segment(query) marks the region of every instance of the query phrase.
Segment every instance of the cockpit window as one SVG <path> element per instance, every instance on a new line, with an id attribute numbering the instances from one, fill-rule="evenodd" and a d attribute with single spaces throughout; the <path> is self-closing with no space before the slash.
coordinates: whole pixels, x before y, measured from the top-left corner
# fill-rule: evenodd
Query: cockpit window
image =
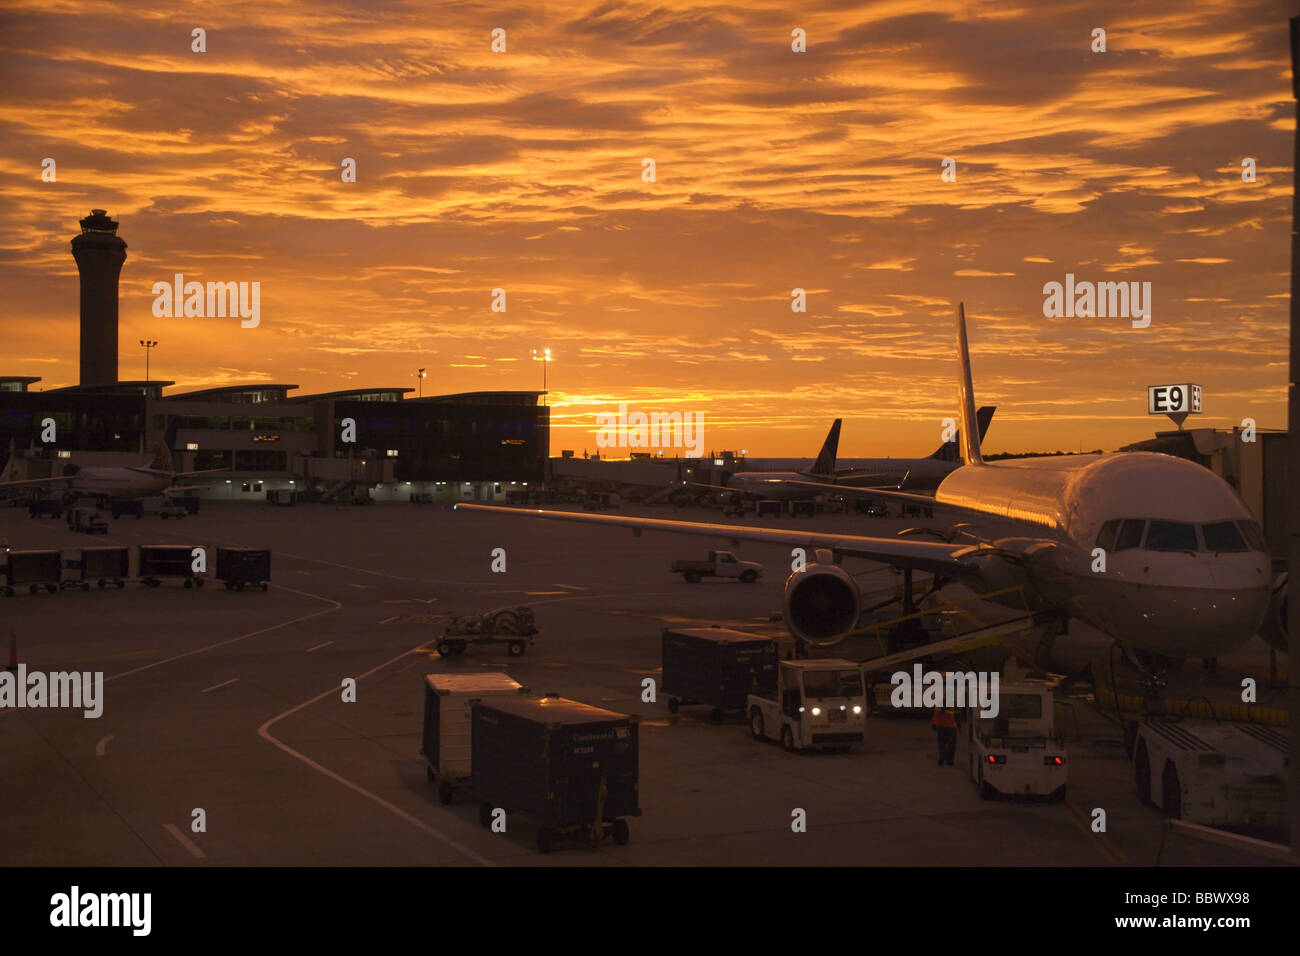
<path id="1" fill-rule="evenodd" d="M 1120 529 L 1114 550 L 1121 551 L 1136 548 L 1141 545 L 1146 522 L 1142 519 L 1125 519 Z"/>
<path id="2" fill-rule="evenodd" d="M 1146 550 L 1165 551 L 1197 551 L 1197 537 L 1194 525 L 1180 522 L 1152 520 L 1145 544 Z"/>
<path id="3" fill-rule="evenodd" d="M 1215 523 L 1202 525 L 1202 532 L 1207 550 L 1218 552 L 1239 552 L 1250 550 L 1233 520 Z"/>
<path id="4" fill-rule="evenodd" d="M 1101 548 L 1106 551 L 1112 551 L 1114 547 L 1118 529 L 1121 522 L 1119 519 L 1113 519 L 1104 523 L 1099 532 L 1096 542 L 1096 546 Z"/>
<path id="5" fill-rule="evenodd" d="M 1238 520 L 1236 524 L 1244 536 L 1251 550 L 1260 551 L 1267 551 L 1267 546 L 1260 526 L 1254 520 Z"/>

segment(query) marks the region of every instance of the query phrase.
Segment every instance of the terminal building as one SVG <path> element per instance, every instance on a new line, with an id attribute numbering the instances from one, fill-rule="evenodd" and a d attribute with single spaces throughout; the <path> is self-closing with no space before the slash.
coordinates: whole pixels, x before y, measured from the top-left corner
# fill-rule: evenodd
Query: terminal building
<path id="1" fill-rule="evenodd" d="M 265 498 L 269 491 L 289 489 L 325 499 L 396 498 L 428 494 L 442 501 L 503 499 L 509 492 L 543 482 L 549 448 L 549 411 L 535 390 L 488 391 L 410 398 L 410 388 L 355 388 L 316 394 L 293 394 L 297 385 L 251 383 L 164 394 L 174 381 L 117 381 L 117 279 L 128 248 L 104 210 L 93 210 L 72 245 L 81 280 L 81 385 L 34 391 L 39 376 L 0 376 L 0 473 L 6 481 L 61 476 L 74 466 L 135 466 L 153 463 L 177 471 L 230 470 L 189 480 L 207 485 L 197 494 L 230 499 Z"/>

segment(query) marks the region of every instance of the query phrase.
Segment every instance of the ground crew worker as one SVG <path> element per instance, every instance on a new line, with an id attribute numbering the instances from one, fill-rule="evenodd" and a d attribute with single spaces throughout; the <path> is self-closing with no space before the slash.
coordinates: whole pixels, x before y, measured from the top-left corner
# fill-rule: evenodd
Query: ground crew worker
<path id="1" fill-rule="evenodd" d="M 953 765 L 955 756 L 957 735 L 957 725 L 955 708 L 947 707 L 939 707 L 934 709 L 932 720 L 932 726 L 937 734 L 939 755 L 938 760 L 939 765 L 948 764 Z"/>

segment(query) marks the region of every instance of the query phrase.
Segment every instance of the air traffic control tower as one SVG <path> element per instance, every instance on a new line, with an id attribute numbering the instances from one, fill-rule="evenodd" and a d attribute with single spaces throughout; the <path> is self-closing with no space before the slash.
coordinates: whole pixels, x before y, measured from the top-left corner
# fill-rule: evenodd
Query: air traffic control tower
<path id="1" fill-rule="evenodd" d="M 126 258 L 126 243 L 116 235 L 118 222 L 110 219 L 103 209 L 93 209 L 90 216 L 79 220 L 83 232 L 71 240 L 72 253 L 77 264 L 80 278 L 80 382 L 82 386 L 115 384 L 118 380 L 118 282 L 121 268 Z"/>

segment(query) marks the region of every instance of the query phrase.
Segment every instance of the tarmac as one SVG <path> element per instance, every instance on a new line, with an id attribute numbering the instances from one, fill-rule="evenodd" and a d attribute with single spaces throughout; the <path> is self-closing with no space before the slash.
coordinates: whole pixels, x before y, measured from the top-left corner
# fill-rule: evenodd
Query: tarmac
<path id="1" fill-rule="evenodd" d="M 954 768 L 940 766 L 928 720 L 873 715 L 860 752 L 793 754 L 752 738 L 740 714 L 715 727 L 704 707 L 669 715 L 665 700 L 642 701 L 643 679 L 659 679 L 661 628 L 714 623 L 776 635 L 789 549 L 707 539 L 459 512 L 438 505 L 277 506 L 205 501 L 199 514 L 182 520 L 112 519 L 107 537 L 74 533 L 60 520 L 30 519 L 22 508 L 0 508 L 0 537 L 13 549 L 156 543 L 272 548 L 270 590 L 186 589 L 173 579 L 156 588 L 73 590 L 0 599 L 0 652 L 7 654 L 11 633 L 27 670 L 104 672 L 103 716 L 87 720 L 80 710 L 0 709 L 0 863 L 7 866 L 600 865 L 618 866 L 1151 865 L 1271 865 L 1236 849 L 1171 836 L 1163 845 L 1160 812 L 1138 802 L 1119 727 L 1096 709 L 1086 688 L 1064 691 L 1070 786 L 1066 801 L 982 800 L 964 773 L 962 748 Z M 538 694 L 553 693 L 640 717 L 640 804 L 628 844 L 536 852 L 534 824 L 516 813 L 501 834 L 482 829 L 473 799 L 442 806 L 419 753 L 426 672 L 503 670 Z M 518 605 L 534 607 L 540 635 L 523 657 L 509 657 L 503 645 L 478 646 L 445 661 L 435 651 L 441 616 Z M 1209 672 L 1192 661 L 1172 677 L 1168 694 L 1231 700 L 1244 674 L 1267 678 L 1268 648 L 1257 638 Z M 765 564 L 760 582 L 708 581 L 693 587 L 667 571 L 672 559 L 699 556 L 716 545 Z M 854 514 L 774 521 L 882 536 L 914 523 Z M 1059 641 L 1082 659 L 1106 655 L 1109 641 L 1076 625 Z M 622 512 L 718 522 L 718 512 L 664 507 Z M 506 549 L 506 572 L 491 571 L 494 548 Z M 356 680 L 356 702 L 342 700 L 346 678 Z M 792 830 L 795 810 L 806 811 L 806 832 Z M 1096 809 L 1105 810 L 1106 832 L 1091 829 Z M 832 653 L 853 656 L 863 648 L 845 643 Z"/>

